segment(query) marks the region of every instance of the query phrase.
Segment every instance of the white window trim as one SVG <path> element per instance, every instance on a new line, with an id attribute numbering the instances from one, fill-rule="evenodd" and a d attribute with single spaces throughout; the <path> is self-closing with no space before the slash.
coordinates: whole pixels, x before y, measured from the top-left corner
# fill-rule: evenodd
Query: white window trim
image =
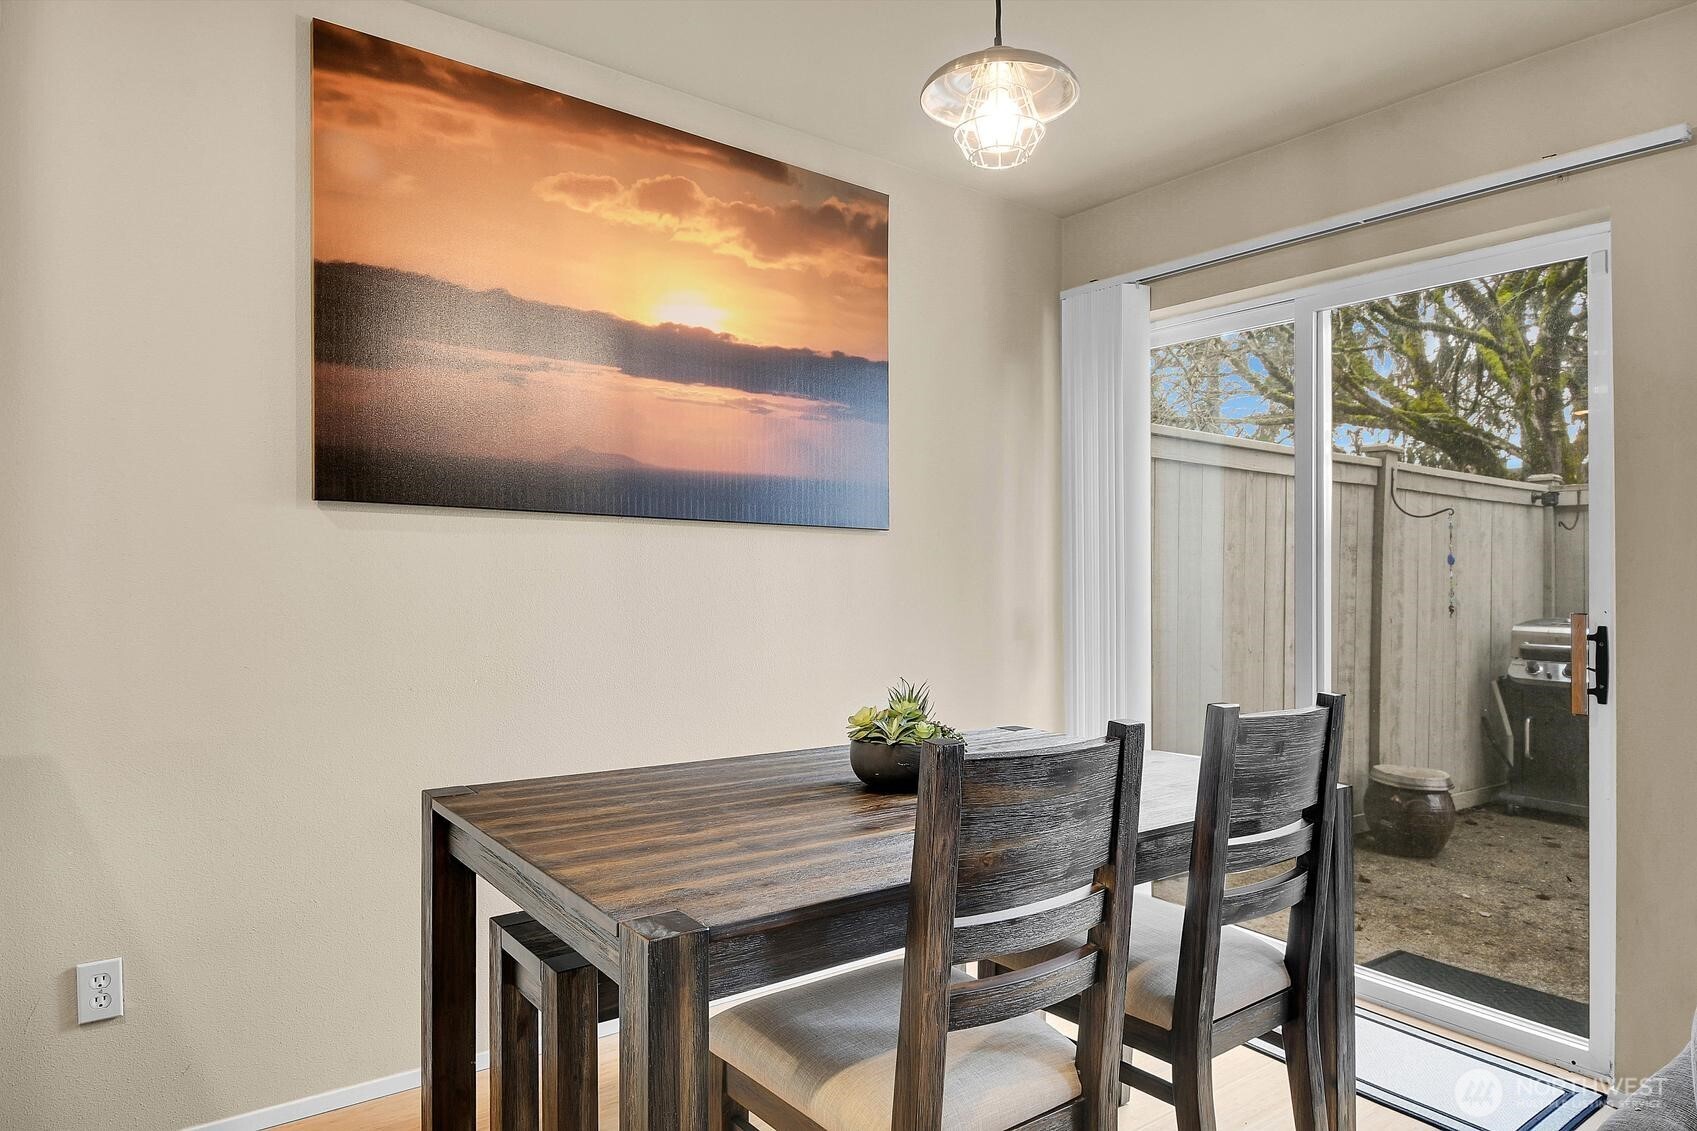
<path id="1" fill-rule="evenodd" d="M 1294 320 L 1295 298 L 1268 299 L 1219 307 L 1153 322 L 1150 329 L 1150 344 L 1153 349 L 1198 339 L 1262 328 Z"/>

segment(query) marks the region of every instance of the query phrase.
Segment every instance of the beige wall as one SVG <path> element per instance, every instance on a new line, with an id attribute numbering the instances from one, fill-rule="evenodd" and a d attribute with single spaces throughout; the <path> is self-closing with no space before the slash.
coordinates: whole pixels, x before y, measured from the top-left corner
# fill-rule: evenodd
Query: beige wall
<path id="1" fill-rule="evenodd" d="M 0 342 L 0 960 L 0 1127 L 175 1127 L 417 1067 L 418 790 L 424 787 L 832 742 L 845 714 L 898 675 L 929 678 L 950 721 L 1059 723 L 1057 220 L 403 3 L 7 4 L 0 14 Z M 887 533 L 334 505 L 311 502 L 304 67 L 308 17 L 321 16 L 550 85 L 891 194 L 892 520 Z M 75 1027 L 69 967 L 116 954 L 126 959 L 127 1017 Z"/>
<path id="2" fill-rule="evenodd" d="M 1159 283 L 1151 297 L 1161 309 L 1457 241 L 1496 242 L 1501 233 L 1606 218 L 1612 223 L 1617 438 L 1618 578 L 1618 1072 L 1641 1076 L 1670 1058 L 1688 1039 L 1697 989 L 1697 903 L 1689 877 L 1697 766 L 1687 674 L 1677 658 L 1689 655 L 1697 624 L 1691 581 L 1697 556 L 1697 506 L 1682 478 L 1697 431 L 1697 361 L 1693 360 L 1693 305 L 1697 303 L 1697 148 L 1688 148 Z M 1375 113 L 1071 217 L 1063 223 L 1063 278 L 1071 286 L 1569 150 L 1682 121 L 1697 122 L 1697 7 L 1686 8 L 1452 85 Z"/>

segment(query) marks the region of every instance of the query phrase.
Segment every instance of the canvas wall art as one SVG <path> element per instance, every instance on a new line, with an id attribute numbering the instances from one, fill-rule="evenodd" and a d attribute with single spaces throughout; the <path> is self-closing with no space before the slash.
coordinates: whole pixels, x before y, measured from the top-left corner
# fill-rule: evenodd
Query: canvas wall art
<path id="1" fill-rule="evenodd" d="M 318 20 L 312 26 L 315 498 L 330 500 L 871 528 L 888 526 L 887 196 L 479 68 Z"/>

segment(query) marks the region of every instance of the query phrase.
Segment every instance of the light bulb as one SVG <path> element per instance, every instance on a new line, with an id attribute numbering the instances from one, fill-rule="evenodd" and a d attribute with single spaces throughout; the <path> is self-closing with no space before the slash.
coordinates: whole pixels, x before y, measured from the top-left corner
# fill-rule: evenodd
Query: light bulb
<path id="1" fill-rule="evenodd" d="M 979 167 L 990 169 L 1012 168 L 1027 160 L 1044 135 L 1045 128 L 1034 107 L 1033 97 L 1019 63 L 998 60 L 984 63 L 975 68 L 964 114 L 953 136 L 968 160 Z"/>

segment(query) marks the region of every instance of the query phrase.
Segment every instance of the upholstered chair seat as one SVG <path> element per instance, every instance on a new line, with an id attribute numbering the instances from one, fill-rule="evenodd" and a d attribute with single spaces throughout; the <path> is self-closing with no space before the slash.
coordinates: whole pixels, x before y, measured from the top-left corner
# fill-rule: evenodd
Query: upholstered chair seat
<path id="1" fill-rule="evenodd" d="M 1171 1029 L 1177 982 L 1178 960 L 1184 922 L 1184 906 L 1155 898 L 1134 901 L 1126 1012 L 1161 1028 Z M 1243 927 L 1227 926 L 1221 929 L 1220 951 L 1213 1017 L 1218 1020 L 1290 989 L 1291 982 L 1282 945 Z"/>
<path id="2" fill-rule="evenodd" d="M 887 1131 L 891 1127 L 902 989 L 902 963 L 897 959 L 781 991 L 727 1009 L 712 1019 L 710 1037 L 713 1055 L 827 1131 Z M 941 1126 L 948 1131 L 994 1131 L 1016 1125 L 1081 1095 L 1074 1044 L 1036 1014 L 1027 1014 L 994 1024 L 948 1034 Z"/>
<path id="3" fill-rule="evenodd" d="M 1163 1029 L 1171 1029 L 1178 974 L 1178 959 L 1184 923 L 1184 906 L 1149 896 L 1134 901 L 1130 942 L 1126 1014 Z M 1216 1021 L 1289 989 L 1291 984 L 1281 944 L 1242 927 L 1222 927 L 1214 1013 Z M 1011 969 L 1029 965 L 1081 945 L 1082 939 L 1059 943 L 1019 958 L 997 960 Z"/>

